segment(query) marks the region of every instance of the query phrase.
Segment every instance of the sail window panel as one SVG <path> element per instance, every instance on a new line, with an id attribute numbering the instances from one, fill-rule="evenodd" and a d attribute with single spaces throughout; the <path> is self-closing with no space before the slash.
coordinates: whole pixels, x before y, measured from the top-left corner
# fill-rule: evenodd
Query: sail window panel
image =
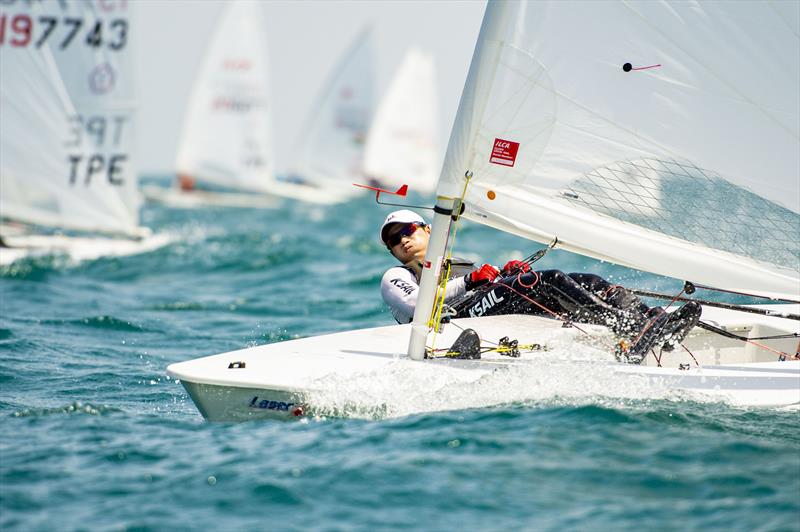
<path id="1" fill-rule="evenodd" d="M 800 260 L 800 216 L 727 181 L 714 172 L 704 170 L 692 164 L 661 160 L 645 160 L 633 162 L 624 162 L 597 169 L 572 182 L 568 188 L 571 193 L 562 195 L 566 200 L 612 217 L 692 242 L 756 259 L 767 256 L 774 264 L 798 270 Z"/>
<path id="2" fill-rule="evenodd" d="M 639 216 L 662 216 L 658 211 L 660 200 L 652 180 L 645 177 L 634 167 L 630 165 L 625 166 L 621 165 L 617 167 L 598 168 L 595 172 L 587 175 L 587 179 L 595 186 L 593 190 L 585 189 L 577 192 L 581 194 L 592 194 L 596 195 L 601 191 L 606 197 L 614 199 L 615 205 L 610 205 L 610 209 L 616 208 L 626 213 L 635 215 L 633 219 Z"/>

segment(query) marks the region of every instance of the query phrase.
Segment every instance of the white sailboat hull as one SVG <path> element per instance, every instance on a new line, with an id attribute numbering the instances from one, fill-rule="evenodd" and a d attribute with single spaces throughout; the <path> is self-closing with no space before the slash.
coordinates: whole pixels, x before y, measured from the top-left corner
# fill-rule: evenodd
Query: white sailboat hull
<path id="1" fill-rule="evenodd" d="M 224 192 L 197 190 L 185 191 L 172 187 L 147 186 L 142 188 L 143 197 L 148 201 L 173 208 L 191 209 L 209 207 L 274 209 L 280 206 L 285 199 L 302 201 L 319 205 L 330 205 L 344 201 L 352 196 L 330 188 L 276 181 L 269 185 L 269 192 Z"/>
<path id="2" fill-rule="evenodd" d="M 277 180 L 270 185 L 270 192 L 276 195 L 284 198 L 302 201 L 319 205 L 330 205 L 340 203 L 352 198 L 357 194 L 352 191 L 354 187 L 348 183 L 326 186 L 313 181 L 311 184 L 295 183 Z"/>
<path id="3" fill-rule="evenodd" d="M 310 416 L 377 417 L 492 405 L 566 395 L 592 401 L 592 397 L 673 398 L 722 401 L 741 406 L 783 406 L 800 404 L 800 360 L 779 361 L 776 354 L 727 339 L 696 329 L 684 343 L 699 363 L 699 367 L 686 353 L 663 353 L 659 368 L 651 354 L 642 366 L 619 364 L 610 353 L 614 339 L 601 327 L 579 325 L 586 334 L 574 328 L 562 328 L 560 322 L 539 317 L 512 315 L 453 320 L 436 339 L 436 347 L 449 347 L 463 328 L 474 328 L 486 345 L 506 335 L 522 344 L 538 343 L 546 349 L 523 351 L 519 359 L 485 352 L 481 360 L 441 359 L 414 361 L 405 356 L 411 326 L 401 325 L 359 330 L 270 344 L 170 365 L 167 373 L 180 380 L 204 417 L 215 422 L 265 418 L 289 420 Z M 732 330 L 748 329 L 753 336 L 762 336 L 766 327 L 779 332 L 798 332 L 797 321 L 747 314 L 745 324 L 740 314 L 710 308 L 703 317 Z M 762 342 L 794 355 L 797 338 Z"/>
<path id="4" fill-rule="evenodd" d="M 6 236 L 3 240 L 8 247 L 0 247 L 0 266 L 5 266 L 22 259 L 48 256 L 66 256 L 73 261 L 93 260 L 104 257 L 114 257 L 127 256 L 150 252 L 166 245 L 172 240 L 168 234 L 155 234 L 138 239 L 86 236 L 44 235 L 32 234 L 30 235 Z"/>
<path id="5" fill-rule="evenodd" d="M 222 192 L 198 190 L 184 191 L 174 187 L 142 186 L 142 193 L 147 201 L 178 209 L 192 209 L 208 207 L 273 209 L 281 205 L 281 200 L 276 195 L 252 192 Z"/>

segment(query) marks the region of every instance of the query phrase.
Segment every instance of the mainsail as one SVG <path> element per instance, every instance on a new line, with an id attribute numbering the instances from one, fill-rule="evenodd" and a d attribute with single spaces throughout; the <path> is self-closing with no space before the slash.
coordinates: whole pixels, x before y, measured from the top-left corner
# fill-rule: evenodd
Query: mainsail
<path id="1" fill-rule="evenodd" d="M 256 2 L 240 0 L 227 4 L 225 13 L 208 49 L 201 69 L 196 79 L 186 113 L 176 165 L 178 174 L 188 176 L 195 180 L 227 189 L 242 191 L 268 192 L 273 179 L 274 166 L 271 129 L 271 100 L 268 80 L 267 43 L 262 29 L 260 9 Z"/>
<path id="2" fill-rule="evenodd" d="M 800 295 L 800 75 L 800 3 L 784 3 L 778 8 L 766 2 L 489 2 L 455 122 L 437 192 L 442 210 L 463 194 L 466 218 L 545 243 L 557 236 L 562 248 L 646 271 L 726 289 Z M 419 357 L 435 290 L 434 275 L 424 270 L 410 354 Z M 439 214 L 427 255 L 436 270 L 447 239 L 447 217 Z"/>
<path id="3" fill-rule="evenodd" d="M 791 3 L 778 10 L 763 2 L 666 3 L 662 2 L 498 2 L 489 4 L 450 141 L 438 194 L 460 197 L 466 172 L 473 174 L 465 200 L 467 218 L 544 242 L 557 235 L 563 246 L 584 254 L 655 273 L 724 288 L 797 294 L 800 289 L 800 71 L 799 3 Z"/>
<path id="4" fill-rule="evenodd" d="M 360 181 L 363 174 L 363 158 L 364 144 L 374 108 L 373 83 L 374 79 L 373 54 L 373 41 L 371 31 L 365 28 L 358 36 L 334 70 L 302 130 L 294 154 L 295 161 L 292 173 L 305 182 L 334 190 L 341 196 L 357 193 L 351 183 Z"/>
<path id="5" fill-rule="evenodd" d="M 434 60 L 431 55 L 413 47 L 406 53 L 391 82 L 387 93 L 381 100 L 369 131 L 364 158 L 364 169 L 367 175 L 385 187 L 395 188 L 406 183 L 412 190 L 423 193 L 432 193 L 435 189 L 441 162 L 438 122 L 437 92 Z"/>
<path id="6" fill-rule="evenodd" d="M 128 3 L 124 1 L 52 1 L 3 3 L 0 20 L 0 217 L 33 225 L 84 231 L 136 235 L 142 232 L 138 225 L 139 198 L 134 164 L 135 102 L 132 50 L 135 44 Z"/>

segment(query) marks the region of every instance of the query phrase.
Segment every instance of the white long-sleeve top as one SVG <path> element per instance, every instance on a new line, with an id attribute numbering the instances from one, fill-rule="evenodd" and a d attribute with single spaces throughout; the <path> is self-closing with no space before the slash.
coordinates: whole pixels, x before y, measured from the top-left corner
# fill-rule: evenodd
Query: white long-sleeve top
<path id="1" fill-rule="evenodd" d="M 401 266 L 395 266 L 386 271 L 381 282 L 381 294 L 384 301 L 390 308 L 392 314 L 398 323 L 404 324 L 412 321 L 419 290 L 419 284 L 415 274 L 408 268 Z M 464 276 L 459 276 L 448 280 L 445 297 L 445 304 L 462 295 L 466 292 Z"/>

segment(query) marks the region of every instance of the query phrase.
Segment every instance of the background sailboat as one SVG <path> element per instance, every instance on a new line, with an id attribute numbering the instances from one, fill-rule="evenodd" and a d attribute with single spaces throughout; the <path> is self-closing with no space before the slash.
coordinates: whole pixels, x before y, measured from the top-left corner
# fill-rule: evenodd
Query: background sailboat
<path id="1" fill-rule="evenodd" d="M 488 4 L 437 190 L 438 203 L 413 324 L 358 330 L 256 347 L 172 365 L 167 371 L 179 378 L 207 419 L 288 418 L 319 412 L 346 416 L 349 405 L 375 399 L 360 392 L 359 384 L 380 379 L 387 386 L 435 387 L 438 408 L 448 409 L 448 397 L 465 385 L 472 391 L 497 371 L 536 372 L 543 366 L 569 380 L 586 373 L 610 372 L 634 386 L 663 387 L 746 405 L 795 405 L 800 403 L 800 360 L 794 360 L 800 331 L 800 304 L 741 307 L 748 313 L 705 306 L 703 316 L 715 329 L 695 330 L 684 343 L 687 351 L 649 355 L 643 365 L 618 364 L 612 356 L 613 338 L 599 326 L 562 327 L 560 321 L 533 316 L 492 316 L 454 320 L 440 332 L 433 310 L 438 275 L 451 240 L 452 214 L 465 204 L 465 218 L 545 243 L 557 236 L 564 247 L 580 253 L 728 290 L 777 293 L 796 301 L 800 298 L 800 221 L 797 190 L 800 64 L 798 32 L 764 3 L 632 3 L 496 2 Z M 444 354 L 465 327 L 475 330 L 487 349 L 479 360 L 455 360 Z M 510 360 L 496 348 L 503 336 L 530 346 Z M 340 411 L 331 410 L 331 383 L 345 394 Z M 581 360 L 569 360 L 559 348 L 580 345 Z M 768 66 L 759 57 L 781 58 Z M 535 344 L 550 346 L 549 352 L 537 352 Z M 792 6 L 795 22 L 800 7 Z"/>
<path id="2" fill-rule="evenodd" d="M 408 50 L 396 72 L 385 95 L 381 100 L 370 128 L 364 154 L 364 171 L 367 177 L 374 185 L 393 190 L 406 183 L 412 191 L 428 195 L 434 191 L 441 166 L 441 157 L 438 122 L 439 114 L 435 67 L 433 56 L 415 48 Z"/>
<path id="3" fill-rule="evenodd" d="M 136 95 L 134 91 L 131 41 L 135 33 L 124 5 L 113 12 L 97 10 L 93 2 L 34 2 L 19 2 L 3 6 L 4 41 L 0 49 L 0 210 L 3 221 L 0 232 L 4 246 L 0 248 L 0 263 L 6 263 L 30 254 L 64 252 L 79 258 L 136 253 L 164 243 L 159 239 L 146 239 L 150 231 L 139 225 L 140 196 L 137 188 L 134 143 Z M 101 238 L 98 234 L 115 235 Z"/>
<path id="4" fill-rule="evenodd" d="M 374 110 L 374 46 L 371 31 L 367 28 L 360 33 L 333 71 L 330 78 L 323 88 L 317 103 L 310 113 L 294 151 L 294 161 L 290 171 L 282 178 L 284 182 L 301 186 L 297 198 L 316 203 L 336 203 L 350 198 L 360 193 L 351 183 L 362 181 L 363 175 L 364 145 Z"/>
<path id="5" fill-rule="evenodd" d="M 148 199 L 178 207 L 226 206 L 233 207 L 273 207 L 278 203 L 270 191 L 273 183 L 274 160 L 271 127 L 271 101 L 269 84 L 267 42 L 260 22 L 261 16 L 258 4 L 250 1 L 237 1 L 226 4 L 224 14 L 207 51 L 188 103 L 176 162 L 177 178 L 174 188 L 166 190 L 150 186 L 143 189 Z"/>

